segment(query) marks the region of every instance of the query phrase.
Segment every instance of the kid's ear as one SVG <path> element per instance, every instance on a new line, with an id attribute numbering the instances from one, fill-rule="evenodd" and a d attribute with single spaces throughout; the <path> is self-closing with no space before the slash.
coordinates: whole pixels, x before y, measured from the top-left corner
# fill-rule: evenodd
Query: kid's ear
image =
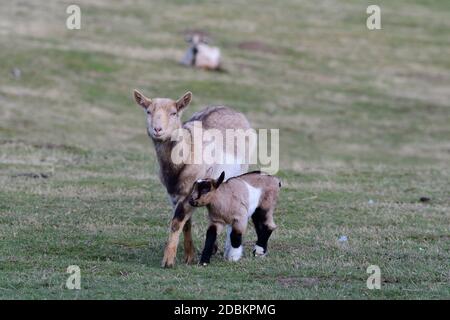
<path id="1" fill-rule="evenodd" d="M 208 178 L 212 176 L 213 171 L 213 167 L 209 167 L 206 172 L 206 176 L 204 177 Z"/>
<path id="2" fill-rule="evenodd" d="M 215 183 L 215 188 L 218 188 L 220 185 L 224 180 L 225 176 L 225 172 L 223 170 L 221 174 Z"/>
<path id="3" fill-rule="evenodd" d="M 192 97 L 192 93 L 189 91 L 185 93 L 181 98 L 177 100 L 176 105 L 178 111 L 180 111 L 186 107 L 188 106 L 191 101 Z"/>
<path id="4" fill-rule="evenodd" d="M 152 100 L 146 97 L 141 93 L 137 90 L 134 90 L 134 96 L 135 100 L 137 103 L 139 105 L 145 109 L 147 109 L 150 105 Z"/>

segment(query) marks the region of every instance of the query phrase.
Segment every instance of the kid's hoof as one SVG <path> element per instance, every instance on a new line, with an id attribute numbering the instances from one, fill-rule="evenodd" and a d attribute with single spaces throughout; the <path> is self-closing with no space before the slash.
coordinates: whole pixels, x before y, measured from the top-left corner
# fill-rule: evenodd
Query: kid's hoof
<path id="1" fill-rule="evenodd" d="M 264 251 L 264 248 L 260 246 L 256 245 L 255 246 L 253 251 L 253 255 L 256 257 L 265 257 L 267 255 L 267 251 Z"/>
<path id="2" fill-rule="evenodd" d="M 267 253 L 259 254 L 254 250 L 253 251 L 253 256 L 255 257 L 259 257 L 263 258 L 261 257 L 266 257 L 267 255 Z"/>
<path id="3" fill-rule="evenodd" d="M 228 254 L 227 259 L 229 261 L 236 262 L 240 260 L 243 254 L 243 246 L 239 246 L 241 247 L 235 248 L 231 247 Z"/>

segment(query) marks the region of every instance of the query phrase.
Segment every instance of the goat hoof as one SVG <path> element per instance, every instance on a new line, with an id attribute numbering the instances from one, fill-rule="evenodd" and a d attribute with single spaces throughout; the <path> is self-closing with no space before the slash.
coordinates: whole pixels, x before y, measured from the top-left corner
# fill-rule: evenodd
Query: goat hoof
<path id="1" fill-rule="evenodd" d="M 184 260 L 186 264 L 193 264 L 195 260 L 194 256 L 190 255 L 186 256 L 185 256 Z"/>
<path id="2" fill-rule="evenodd" d="M 171 258 L 164 257 L 162 262 L 161 265 L 164 268 L 172 268 L 175 264 L 175 260 L 173 259 L 169 259 Z"/>
<path id="3" fill-rule="evenodd" d="M 174 263 L 168 262 L 164 262 L 163 260 L 162 267 L 165 268 L 172 268 L 174 265 Z"/>
<path id="4" fill-rule="evenodd" d="M 253 255 L 256 257 L 263 257 L 267 255 L 267 251 L 265 251 L 263 247 L 256 245 L 255 246 L 253 251 Z"/>
<path id="5" fill-rule="evenodd" d="M 162 267 L 165 268 L 171 268 L 173 267 L 175 263 L 174 260 L 169 260 L 171 259 L 164 258 L 161 264 Z"/>
<path id="6" fill-rule="evenodd" d="M 256 257 L 261 257 L 261 258 L 266 256 L 268 254 L 265 253 L 261 254 L 257 253 L 254 249 L 253 254 L 253 256 Z"/>
<path id="7" fill-rule="evenodd" d="M 175 265 L 176 253 L 176 246 L 172 246 L 168 245 L 165 249 L 163 259 L 161 264 L 163 268 L 170 268 L 174 266 Z"/>

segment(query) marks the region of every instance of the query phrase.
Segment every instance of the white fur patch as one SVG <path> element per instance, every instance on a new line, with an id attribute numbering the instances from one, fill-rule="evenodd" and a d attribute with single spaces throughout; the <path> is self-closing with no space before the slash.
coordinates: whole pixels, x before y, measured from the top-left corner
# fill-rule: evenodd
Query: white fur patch
<path id="1" fill-rule="evenodd" d="M 253 187 L 251 185 L 244 181 L 245 184 L 248 190 L 248 208 L 247 217 L 251 217 L 257 207 L 258 207 L 261 195 L 261 189 Z"/>
<path id="2" fill-rule="evenodd" d="M 215 163 L 212 167 L 211 166 L 212 170 L 208 176 L 216 179 L 220 176 L 222 172 L 225 172 L 225 181 L 230 178 L 243 174 L 246 171 L 242 167 L 239 159 L 230 154 L 224 153 L 222 159 L 219 163 Z"/>
<path id="3" fill-rule="evenodd" d="M 243 247 L 242 245 L 237 248 L 232 248 L 234 247 L 230 246 L 229 254 L 227 259 L 230 261 L 235 261 L 235 262 L 239 260 L 242 256 L 243 251 Z"/>
<path id="4" fill-rule="evenodd" d="M 254 255 L 257 256 L 263 256 L 265 255 L 264 248 L 260 246 L 256 245 L 254 247 Z"/>

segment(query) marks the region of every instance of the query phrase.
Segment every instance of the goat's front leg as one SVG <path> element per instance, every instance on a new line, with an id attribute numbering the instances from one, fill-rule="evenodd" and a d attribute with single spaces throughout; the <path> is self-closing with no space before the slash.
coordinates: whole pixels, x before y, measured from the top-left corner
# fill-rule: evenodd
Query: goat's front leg
<path id="1" fill-rule="evenodd" d="M 230 261 L 239 261 L 243 253 L 242 238 L 247 226 L 247 219 L 246 219 L 235 220 L 231 226 L 231 231 L 229 235 L 229 241 L 227 241 L 228 247 L 225 252 L 225 258 Z"/>
<path id="2" fill-rule="evenodd" d="M 214 252 L 214 250 L 217 250 L 217 243 L 216 245 L 217 235 L 221 232 L 223 228 L 222 224 L 215 224 L 211 223 L 208 228 L 206 236 L 205 244 L 201 257 L 200 261 L 200 265 L 201 265 L 205 266 L 210 263 L 210 260 L 211 256 Z"/>
<path id="3" fill-rule="evenodd" d="M 190 220 L 192 215 L 193 209 L 189 204 L 186 199 L 179 202 L 175 208 L 174 214 L 170 224 L 169 237 L 166 245 L 163 259 L 162 263 L 162 267 L 174 267 L 180 234 L 182 230 L 184 231 L 185 239 L 185 250 L 188 249 L 190 254 L 186 257 L 186 261 L 191 262 L 195 256 L 195 252 L 192 241 Z M 188 247 L 186 247 L 186 243 L 189 243 Z M 189 220 L 189 223 L 187 227 L 186 226 Z"/>

